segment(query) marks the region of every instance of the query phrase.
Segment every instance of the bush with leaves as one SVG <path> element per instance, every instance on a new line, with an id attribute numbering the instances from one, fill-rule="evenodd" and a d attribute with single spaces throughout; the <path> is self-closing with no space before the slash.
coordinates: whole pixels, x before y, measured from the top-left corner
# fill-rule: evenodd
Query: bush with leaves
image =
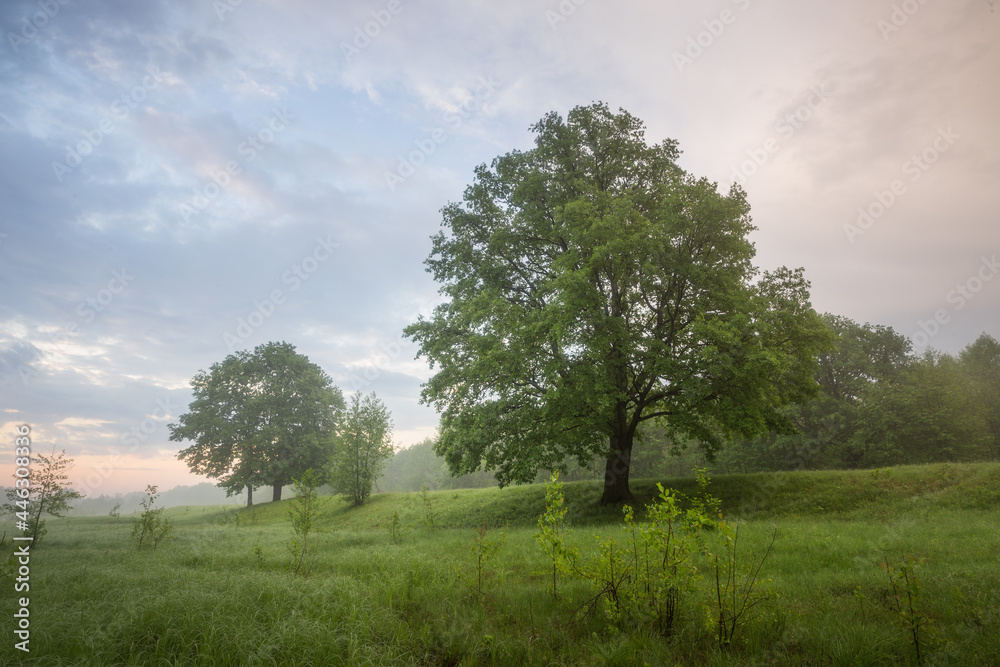
<path id="1" fill-rule="evenodd" d="M 503 530 L 495 537 L 489 537 L 485 521 L 476 531 L 476 535 L 473 541 L 472 552 L 475 562 L 476 578 L 474 586 L 478 594 L 482 597 L 483 589 L 483 579 L 486 567 L 502 546 L 507 534 Z M 470 586 L 474 582 L 468 582 Z"/>
<path id="2" fill-rule="evenodd" d="M 145 492 L 148 496 L 140 502 L 143 511 L 141 515 L 134 519 L 131 540 L 136 543 L 137 548 L 141 549 L 144 543 L 151 545 L 153 549 L 165 538 L 171 533 L 173 526 L 169 519 L 162 516 L 164 508 L 154 508 L 155 500 L 158 492 L 156 485 L 147 485 Z"/>
<path id="3" fill-rule="evenodd" d="M 539 530 L 534 536 L 552 563 L 552 596 L 558 599 L 557 576 L 560 571 L 567 574 L 574 570 L 578 556 L 577 550 L 565 546 L 564 539 L 567 509 L 562 492 L 562 485 L 559 481 L 559 470 L 553 471 L 546 485 L 546 510 L 539 518 L 537 523 Z"/>
<path id="4" fill-rule="evenodd" d="M 289 515 L 294 533 L 289 547 L 292 557 L 291 571 L 298 575 L 306 576 L 312 565 L 310 547 L 310 535 L 313 531 L 323 503 L 319 497 L 317 490 L 323 483 L 322 476 L 312 469 L 308 469 L 299 479 L 293 481 L 293 487 L 295 495 L 290 504 Z"/>
<path id="5" fill-rule="evenodd" d="M 390 532 L 394 544 L 398 544 L 412 529 L 403 524 L 398 513 L 398 511 L 394 510 L 385 528 Z"/>

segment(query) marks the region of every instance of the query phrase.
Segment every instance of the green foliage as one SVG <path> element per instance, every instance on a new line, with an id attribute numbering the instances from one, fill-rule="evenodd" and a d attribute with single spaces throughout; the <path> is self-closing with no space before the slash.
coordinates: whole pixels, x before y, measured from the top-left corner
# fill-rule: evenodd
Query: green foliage
<path id="1" fill-rule="evenodd" d="M 693 594 L 700 577 L 698 558 L 708 556 L 704 533 L 719 526 L 719 521 L 707 512 L 716 512 L 720 502 L 707 493 L 708 479 L 704 470 L 699 473 L 700 496 L 692 500 L 657 483 L 659 493 L 658 500 L 646 506 L 645 521 L 636 522 L 632 506 L 624 505 L 624 538 L 620 544 L 613 536 L 596 536 L 599 555 L 588 560 L 575 570 L 580 576 L 596 585 L 597 593 L 579 608 L 590 612 L 603 599 L 605 616 L 611 627 L 617 630 L 633 627 L 643 627 L 665 637 L 673 632 L 681 603 L 687 595 Z"/>
<path id="2" fill-rule="evenodd" d="M 931 350 L 914 357 L 910 340 L 887 327 L 869 324 L 859 325 L 846 318 L 827 314 L 822 317 L 838 339 L 833 350 L 820 355 L 816 379 L 821 388 L 820 396 L 806 404 L 789 406 L 785 413 L 799 432 L 790 435 L 774 432 L 758 439 L 737 441 L 718 458 L 726 469 L 743 472 L 811 468 L 868 468 L 917 463 L 990 460 L 1000 458 L 1000 344 L 985 333 L 956 358 Z"/>
<path id="3" fill-rule="evenodd" d="M 760 273 L 753 265 L 749 205 L 741 188 L 720 194 L 715 183 L 686 174 L 677 164 L 680 153 L 674 140 L 648 146 L 641 120 L 600 103 L 572 109 L 565 120 L 551 112 L 534 125 L 535 148 L 511 152 L 479 167 L 462 203 L 451 203 L 442 210 L 446 230 L 435 236 L 427 264 L 446 298 L 429 319 L 422 318 L 405 329 L 437 372 L 423 388 L 422 399 L 443 412 L 437 448 L 455 474 L 494 469 L 500 485 L 533 480 L 538 470 L 552 469 L 570 455 L 583 465 L 596 458 L 606 461 L 604 503 L 628 502 L 631 456 L 636 432 L 642 421 L 668 417 L 671 439 L 694 438 L 710 452 L 720 447 L 724 437 L 793 428 L 781 407 L 815 394 L 815 357 L 833 338 L 809 304 L 808 283 L 799 269 Z"/>
<path id="4" fill-rule="evenodd" d="M 965 461 L 986 458 L 990 452 L 991 440 L 985 411 L 976 398 L 974 385 L 957 360 L 947 355 L 928 352 L 905 368 L 897 381 L 872 385 L 864 394 L 864 408 L 858 419 L 858 426 L 849 444 L 854 453 L 854 462 L 865 467 L 904 463 L 926 463 L 944 461 Z"/>
<path id="5" fill-rule="evenodd" d="M 143 512 L 133 519 L 131 538 L 136 545 L 137 549 L 141 549 L 144 543 L 150 546 L 155 550 L 161 541 L 169 536 L 173 528 L 173 524 L 171 520 L 163 516 L 164 508 L 154 508 L 155 501 L 157 494 L 157 485 L 147 485 L 145 492 L 147 497 L 140 502 Z"/>
<path id="6" fill-rule="evenodd" d="M 478 595 L 482 596 L 483 590 L 483 580 L 487 565 L 501 548 L 506 537 L 506 533 L 502 531 L 495 537 L 488 536 L 488 531 L 485 521 L 476 531 L 471 550 L 473 556 L 476 575 L 474 585 Z M 473 582 L 466 582 L 472 585 Z"/>
<path id="7" fill-rule="evenodd" d="M 912 641 L 918 665 L 923 661 L 921 648 L 923 644 L 923 655 L 926 655 L 928 635 L 937 637 L 930 619 L 920 608 L 922 586 L 916 570 L 916 559 L 912 556 L 905 556 L 898 562 L 892 564 L 886 555 L 881 564 L 889 579 L 891 591 L 891 603 L 897 615 L 897 621 L 908 633 Z"/>
<path id="8" fill-rule="evenodd" d="M 959 359 L 963 369 L 972 382 L 972 392 L 975 403 L 982 406 L 989 439 L 989 450 L 987 457 L 992 460 L 1000 460 L 1000 342 L 984 333 L 960 354 Z"/>
<path id="9" fill-rule="evenodd" d="M 120 511 L 121 503 L 116 503 L 108 513 L 108 517 L 109 516 L 113 518 L 118 518 L 120 515 Z"/>
<path id="10" fill-rule="evenodd" d="M 739 524 L 731 525 L 725 522 L 719 522 L 718 528 L 723 540 L 723 559 L 720 565 L 718 554 L 713 555 L 716 606 L 714 618 L 717 628 L 717 637 L 720 648 L 731 646 L 737 631 L 745 620 L 747 613 L 756 606 L 774 598 L 774 593 L 769 590 L 762 590 L 760 585 L 770 583 L 761 581 L 761 569 L 772 552 L 777 533 L 777 527 L 772 533 L 772 537 L 763 555 L 758 559 L 752 550 L 748 561 L 739 551 Z"/>
<path id="11" fill-rule="evenodd" d="M 47 531 L 43 514 L 55 517 L 61 517 L 72 509 L 69 502 L 85 497 L 70 488 L 72 483 L 68 481 L 66 470 L 73 465 L 73 460 L 66 457 L 64 449 L 57 453 L 53 450 L 52 455 L 33 454 L 29 477 L 30 485 L 25 488 L 14 487 L 5 490 L 7 502 L 0 509 L 0 514 L 10 513 L 19 521 L 24 521 L 28 527 L 23 536 L 32 537 L 31 548 L 37 548 L 42 537 Z M 21 479 L 14 475 L 15 480 Z"/>
<path id="12" fill-rule="evenodd" d="M 552 585 L 551 590 L 553 598 L 558 598 L 557 577 L 558 572 L 568 573 L 575 569 L 578 551 L 565 545 L 564 538 L 567 508 L 562 493 L 562 485 L 559 481 L 559 470 L 554 470 L 546 484 L 545 511 L 538 519 L 538 531 L 535 538 L 551 562 Z"/>
<path id="13" fill-rule="evenodd" d="M 480 470 L 455 477 L 452 476 L 444 459 L 434 451 L 436 440 L 428 438 L 418 443 L 398 450 L 386 463 L 382 474 L 377 483 L 381 492 L 415 492 L 425 488 L 429 490 L 478 488 L 496 487 L 497 483 L 492 472 Z"/>
<path id="14" fill-rule="evenodd" d="M 360 507 L 370 495 L 373 483 L 379 476 L 386 462 L 394 453 L 391 433 L 393 425 L 388 410 L 373 392 L 363 398 L 359 392 L 354 395 L 345 414 L 343 430 L 338 440 L 336 452 L 329 469 L 330 484 L 345 498 Z"/>
<path id="15" fill-rule="evenodd" d="M 394 544 L 400 543 L 405 536 L 412 530 L 410 527 L 404 525 L 397 510 L 393 510 L 390 518 L 386 525 L 387 530 L 389 531 Z"/>
<path id="16" fill-rule="evenodd" d="M 180 451 L 178 458 L 185 461 L 193 472 L 217 479 L 229 496 L 248 489 L 248 505 L 252 505 L 252 489 L 265 485 L 274 486 L 276 500 L 280 499 L 281 488 L 310 468 L 319 469 L 327 465 L 333 453 L 333 440 L 344 406 L 342 394 L 323 370 L 298 353 L 291 344 L 273 342 L 227 356 L 223 362 L 212 365 L 208 372 L 200 371 L 191 381 L 194 397 L 188 412 L 180 416 L 179 423 L 169 425 L 172 441 L 192 440 L 194 444 Z"/>
<path id="17" fill-rule="evenodd" d="M 438 516 L 426 487 L 421 487 L 420 493 L 425 512 L 424 518 L 424 522 L 428 529 L 435 530 L 439 528 Z"/>
<path id="18" fill-rule="evenodd" d="M 290 503 L 288 515 L 291 523 L 293 534 L 289 547 L 292 557 L 292 562 L 289 569 L 296 575 L 307 576 L 312 565 L 312 555 L 310 549 L 310 537 L 323 506 L 316 489 L 323 484 L 322 476 L 312 469 L 307 469 L 299 479 L 293 481 L 293 488 L 296 494 Z"/>

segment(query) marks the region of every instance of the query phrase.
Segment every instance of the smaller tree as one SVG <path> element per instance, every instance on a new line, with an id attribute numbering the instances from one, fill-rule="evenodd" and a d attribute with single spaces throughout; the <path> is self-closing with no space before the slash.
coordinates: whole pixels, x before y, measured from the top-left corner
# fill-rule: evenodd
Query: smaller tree
<path id="1" fill-rule="evenodd" d="M 294 534 L 289 547 L 293 560 L 290 569 L 296 574 L 307 575 L 311 564 L 309 536 L 313 530 L 323 503 L 320 500 L 317 489 L 324 483 L 319 473 L 310 468 L 298 479 L 292 481 L 295 495 L 290 504 L 289 516 Z"/>
<path id="2" fill-rule="evenodd" d="M 42 518 L 43 513 L 57 517 L 63 517 L 64 513 L 72 509 L 68 502 L 85 497 L 70 488 L 71 484 L 65 471 L 72 466 L 73 460 L 66 457 L 64 449 L 57 454 L 54 450 L 50 456 L 35 454 L 27 487 L 10 488 L 6 490 L 7 503 L 2 507 L 3 513 L 13 513 L 26 527 L 26 535 L 33 537 L 33 544 L 36 548 L 40 539 L 46 532 L 45 522 Z M 14 478 L 18 480 L 26 478 Z"/>
<path id="3" fill-rule="evenodd" d="M 372 485 L 379 476 L 386 462 L 395 453 L 391 439 L 392 421 L 386 408 L 373 392 L 364 398 L 358 392 L 352 397 L 344 422 L 344 426 L 330 471 L 330 485 L 356 506 L 361 506 L 370 495 Z"/>
<path id="4" fill-rule="evenodd" d="M 172 531 L 172 523 L 162 515 L 165 508 L 153 508 L 157 494 L 157 485 L 147 485 L 145 492 L 148 496 L 139 502 L 144 512 L 133 520 L 132 540 L 137 543 L 137 548 L 141 549 L 144 542 L 152 545 L 154 550 L 160 541 L 166 537 Z"/>

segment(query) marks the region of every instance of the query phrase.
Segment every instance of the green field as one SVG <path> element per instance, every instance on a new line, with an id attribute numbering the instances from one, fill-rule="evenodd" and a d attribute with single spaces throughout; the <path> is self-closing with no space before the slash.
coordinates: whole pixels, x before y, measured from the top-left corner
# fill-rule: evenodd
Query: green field
<path id="1" fill-rule="evenodd" d="M 30 560 L 30 654 L 15 650 L 10 632 L 0 648 L 0 664 L 79 665 L 668 665 L 680 664 L 871 665 L 917 664 L 911 628 L 894 607 L 891 581 L 879 563 L 912 555 L 921 585 L 913 600 L 924 664 L 1000 665 L 1000 463 L 901 467 L 877 471 L 764 474 L 714 478 L 710 487 L 729 519 L 739 518 L 744 545 L 763 549 L 774 525 L 779 533 L 762 573 L 775 597 L 752 610 L 730 646 L 720 649 L 710 620 L 715 580 L 706 564 L 695 589 L 682 597 L 673 631 L 666 637 L 638 623 L 620 630 L 609 623 L 600 604 L 590 614 L 573 613 L 596 593 L 592 582 L 564 577 L 560 582 L 560 600 L 553 600 L 544 555 L 534 538 L 536 518 L 544 510 L 544 485 L 428 493 L 439 528 L 428 528 L 426 504 L 420 494 L 380 494 L 359 510 L 330 498 L 313 543 L 317 557 L 308 577 L 290 574 L 288 501 L 251 508 L 192 507 L 167 510 L 175 525 L 172 537 L 155 550 L 138 550 L 130 543 L 131 517 L 48 519 L 49 532 Z M 565 485 L 573 543 L 583 555 L 597 554 L 594 534 L 624 539 L 620 510 L 597 507 L 600 485 L 583 482 Z M 486 523 L 488 537 L 505 531 L 506 539 L 495 558 L 486 565 L 480 595 L 472 549 L 475 529 Z M 2 585 L 5 616 L 11 620 L 15 604 L 14 582 L 7 577 Z M 397 545 L 385 527 L 395 510 L 408 532 Z M 653 480 L 632 483 L 641 503 L 653 499 Z M 693 494 L 693 480 L 667 480 L 671 486 Z"/>

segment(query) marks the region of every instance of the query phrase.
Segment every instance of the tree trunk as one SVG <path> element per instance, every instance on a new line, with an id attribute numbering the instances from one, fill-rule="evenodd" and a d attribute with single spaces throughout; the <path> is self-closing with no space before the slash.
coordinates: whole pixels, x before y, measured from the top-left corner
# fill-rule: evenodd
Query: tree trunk
<path id="1" fill-rule="evenodd" d="M 247 487 L 247 507 L 251 507 L 253 504 L 253 487 L 249 485 Z"/>
<path id="2" fill-rule="evenodd" d="M 272 502 L 276 502 L 281 500 L 282 489 L 282 485 L 277 484 L 273 486 L 273 491 Z"/>
<path id="3" fill-rule="evenodd" d="M 629 476 L 631 460 L 633 434 L 626 432 L 611 436 L 611 448 L 606 463 L 605 482 L 604 491 L 600 501 L 602 505 L 632 502 L 634 498 L 629 488 Z"/>

